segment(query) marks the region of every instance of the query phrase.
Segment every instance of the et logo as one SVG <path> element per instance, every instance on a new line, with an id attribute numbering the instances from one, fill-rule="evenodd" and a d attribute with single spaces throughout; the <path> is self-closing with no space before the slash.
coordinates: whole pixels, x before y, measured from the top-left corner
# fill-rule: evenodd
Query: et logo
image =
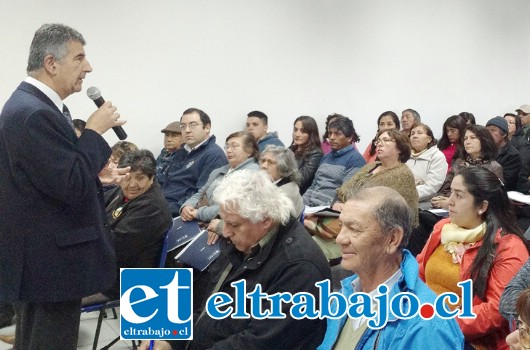
<path id="1" fill-rule="evenodd" d="M 127 268 L 120 271 L 120 333 L 121 339 L 134 340 L 143 340 L 147 339 L 158 340 L 189 340 L 193 339 L 192 323 L 193 319 L 192 287 L 193 275 L 192 269 L 176 268 L 151 268 L 147 269 Z"/>

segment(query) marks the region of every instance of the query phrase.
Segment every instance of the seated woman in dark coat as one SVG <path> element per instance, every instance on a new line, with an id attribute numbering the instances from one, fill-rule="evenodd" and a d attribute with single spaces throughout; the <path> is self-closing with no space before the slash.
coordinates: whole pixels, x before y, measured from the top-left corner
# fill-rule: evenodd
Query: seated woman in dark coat
<path id="1" fill-rule="evenodd" d="M 172 217 L 166 200 L 155 178 L 156 172 L 156 162 L 152 153 L 147 150 L 137 150 L 126 154 L 119 160 L 119 168 L 130 167 L 130 180 L 122 181 L 118 187 L 105 193 L 105 203 L 107 218 L 111 230 L 113 234 L 118 268 L 130 268 L 141 267 L 148 268 L 158 266 L 165 233 L 172 223 Z M 117 297 L 119 290 L 119 275 L 115 286 L 104 294 L 110 297 Z"/>

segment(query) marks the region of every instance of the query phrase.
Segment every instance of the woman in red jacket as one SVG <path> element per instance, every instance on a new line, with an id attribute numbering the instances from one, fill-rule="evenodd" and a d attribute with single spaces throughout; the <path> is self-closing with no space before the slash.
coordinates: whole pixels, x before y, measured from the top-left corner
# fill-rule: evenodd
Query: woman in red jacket
<path id="1" fill-rule="evenodd" d="M 462 169 L 452 182 L 449 200 L 449 217 L 435 225 L 433 232 L 423 250 L 418 256 L 420 278 L 436 293 L 450 292 L 461 293 L 456 283 L 469 279 L 473 279 L 473 312 L 478 316 L 474 319 L 457 319 L 467 343 L 477 349 L 509 349 L 504 339 L 509 332 L 509 324 L 499 313 L 499 300 L 504 288 L 529 257 L 527 245 L 516 223 L 511 204 L 503 187 L 495 174 L 483 167 L 470 167 Z M 449 305 L 455 309 L 461 305 Z"/>

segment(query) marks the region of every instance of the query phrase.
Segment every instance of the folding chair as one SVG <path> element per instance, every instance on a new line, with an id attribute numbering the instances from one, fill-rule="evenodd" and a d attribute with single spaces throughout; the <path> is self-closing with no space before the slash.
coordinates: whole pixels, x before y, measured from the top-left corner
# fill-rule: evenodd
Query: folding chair
<path id="1" fill-rule="evenodd" d="M 99 311 L 98 320 L 92 349 L 97 350 L 98 342 L 102 324 L 103 318 L 107 318 L 107 314 L 106 310 L 112 309 L 114 318 L 118 318 L 115 308 L 120 306 L 120 300 L 111 300 L 102 294 L 101 293 L 88 297 L 88 303 L 81 306 L 81 312 L 87 312 Z M 165 233 L 164 243 L 163 244 L 158 267 L 163 269 L 164 267 L 167 254 L 168 238 L 171 232 L 171 226 Z M 119 335 L 118 337 L 100 350 L 108 350 L 113 345 L 120 340 Z M 136 350 L 140 342 L 132 341 L 133 350 Z"/>

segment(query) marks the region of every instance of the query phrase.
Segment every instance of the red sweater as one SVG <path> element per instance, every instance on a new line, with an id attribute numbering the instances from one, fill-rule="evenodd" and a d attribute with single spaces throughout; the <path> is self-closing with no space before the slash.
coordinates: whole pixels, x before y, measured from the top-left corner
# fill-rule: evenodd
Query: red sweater
<path id="1" fill-rule="evenodd" d="M 450 170 L 452 165 L 452 159 L 456 151 L 457 147 L 455 144 L 451 144 L 451 145 L 446 148 L 446 149 L 440 151 L 445 155 L 446 160 L 448 164 L 448 168 L 447 172 L 448 174 Z"/>

